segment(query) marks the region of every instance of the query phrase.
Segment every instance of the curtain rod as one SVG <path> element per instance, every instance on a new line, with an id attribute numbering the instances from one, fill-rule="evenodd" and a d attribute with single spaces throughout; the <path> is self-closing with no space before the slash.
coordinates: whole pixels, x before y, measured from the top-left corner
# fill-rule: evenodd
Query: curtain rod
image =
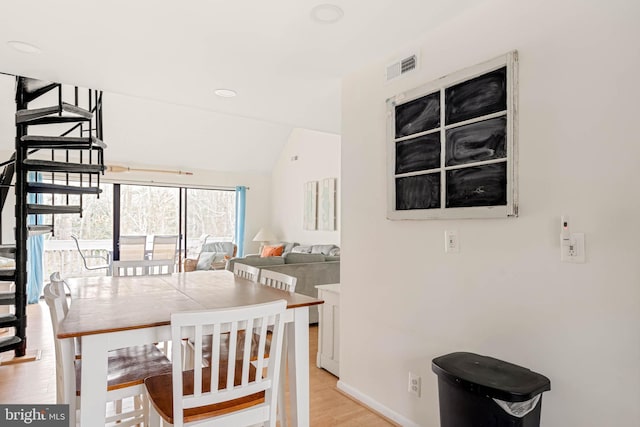
<path id="1" fill-rule="evenodd" d="M 153 180 L 138 180 L 116 179 L 111 178 L 101 177 L 101 182 L 116 183 L 132 184 L 141 185 L 147 185 L 168 186 L 175 187 L 194 188 L 199 189 L 222 190 L 235 191 L 236 187 L 234 186 L 215 186 L 199 184 L 182 183 L 161 181 Z M 250 191 L 250 187 L 247 186 L 246 189 Z"/>

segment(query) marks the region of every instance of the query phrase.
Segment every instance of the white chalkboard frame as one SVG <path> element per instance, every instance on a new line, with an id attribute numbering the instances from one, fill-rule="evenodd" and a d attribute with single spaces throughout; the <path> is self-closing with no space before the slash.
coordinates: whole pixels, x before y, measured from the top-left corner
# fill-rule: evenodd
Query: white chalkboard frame
<path id="1" fill-rule="evenodd" d="M 504 55 L 443 77 L 414 89 L 387 99 L 387 218 L 391 220 L 452 219 L 495 218 L 518 217 L 518 178 L 517 174 L 518 164 L 517 146 L 518 124 L 518 55 L 516 50 Z M 457 167 L 446 167 L 444 159 L 445 153 L 444 141 L 445 127 L 444 89 L 506 66 L 506 115 L 503 113 L 484 116 L 482 121 L 495 116 L 506 116 L 507 123 L 506 128 L 506 205 L 496 206 L 446 207 L 446 171 Z M 395 175 L 396 143 L 408 138 L 396 138 L 395 129 L 395 107 L 425 96 L 439 90 L 442 104 L 440 130 L 442 147 L 441 152 L 441 167 L 433 171 L 440 174 L 441 191 L 440 208 L 396 210 L 396 177 L 403 176 L 421 175 L 425 172 L 412 173 Z M 495 163 L 495 161 L 473 163 L 479 165 Z M 476 122 L 478 119 L 472 119 L 467 122 Z M 432 130 L 423 134 L 432 134 Z"/>

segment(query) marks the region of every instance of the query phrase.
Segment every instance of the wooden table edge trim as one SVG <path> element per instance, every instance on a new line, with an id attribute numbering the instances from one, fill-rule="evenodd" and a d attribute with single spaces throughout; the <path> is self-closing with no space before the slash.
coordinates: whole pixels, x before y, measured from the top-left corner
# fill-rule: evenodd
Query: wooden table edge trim
<path id="1" fill-rule="evenodd" d="M 166 326 L 170 325 L 170 322 L 157 322 L 144 325 L 139 325 L 132 327 L 108 328 L 103 329 L 99 330 L 92 330 L 91 332 L 73 333 L 59 333 L 56 337 L 61 339 L 79 337 L 84 336 L 101 334 L 118 332 L 132 330 L 154 328 L 152 327 Z"/>
<path id="2" fill-rule="evenodd" d="M 139 329 L 143 329 L 155 327 L 164 326 L 170 325 L 170 322 L 156 322 L 143 325 L 138 325 L 134 327 L 111 328 L 107 328 L 98 330 L 94 330 L 90 332 L 76 333 L 59 333 L 56 338 L 63 339 L 91 335 L 109 333 L 131 330 Z M 287 305 L 287 309 L 292 309 L 311 306 L 324 304 L 324 300 L 318 300 L 313 302 L 307 303 Z"/>

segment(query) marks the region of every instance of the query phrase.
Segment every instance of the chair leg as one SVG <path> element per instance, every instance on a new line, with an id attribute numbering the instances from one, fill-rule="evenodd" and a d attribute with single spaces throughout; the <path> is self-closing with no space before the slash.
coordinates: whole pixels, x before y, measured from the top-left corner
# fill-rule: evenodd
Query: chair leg
<path id="1" fill-rule="evenodd" d="M 161 421 L 163 421 L 159 415 L 156 411 L 152 406 L 153 405 L 148 405 L 150 406 L 149 415 L 149 421 L 148 426 L 159 427 L 165 424 Z"/>
<path id="2" fill-rule="evenodd" d="M 150 414 L 149 405 L 149 401 L 145 394 L 141 395 L 142 402 L 143 414 L 144 425 L 145 427 L 149 426 L 149 412 Z"/>
<path id="3" fill-rule="evenodd" d="M 286 407 L 285 390 L 286 385 L 287 351 L 287 346 L 286 333 L 283 337 L 283 350 L 281 360 L 277 401 L 277 417 L 280 422 L 280 427 L 286 427 L 287 425 Z"/>

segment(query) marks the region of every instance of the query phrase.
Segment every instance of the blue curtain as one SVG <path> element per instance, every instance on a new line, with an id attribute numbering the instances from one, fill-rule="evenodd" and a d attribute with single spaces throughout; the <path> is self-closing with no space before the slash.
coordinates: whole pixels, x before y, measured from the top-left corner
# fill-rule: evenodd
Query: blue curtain
<path id="1" fill-rule="evenodd" d="M 238 257 L 244 257 L 245 222 L 246 206 L 246 186 L 236 186 L 236 216 L 235 237 L 235 241 L 238 247 L 237 254 Z"/>
<path id="2" fill-rule="evenodd" d="M 27 242 L 27 300 L 29 304 L 37 303 L 41 294 L 43 286 L 43 257 L 44 235 L 34 235 L 28 237 Z M 31 204 L 40 202 L 40 196 L 36 194 L 28 194 L 27 198 L 27 202 Z M 27 224 L 35 224 L 36 220 L 35 215 L 29 215 L 27 219 Z M 30 182 L 36 180 L 36 175 L 34 172 L 29 172 L 28 179 Z M 38 214 L 38 223 L 42 224 L 42 216 Z M 41 179 L 39 173 L 37 179 Z"/>

